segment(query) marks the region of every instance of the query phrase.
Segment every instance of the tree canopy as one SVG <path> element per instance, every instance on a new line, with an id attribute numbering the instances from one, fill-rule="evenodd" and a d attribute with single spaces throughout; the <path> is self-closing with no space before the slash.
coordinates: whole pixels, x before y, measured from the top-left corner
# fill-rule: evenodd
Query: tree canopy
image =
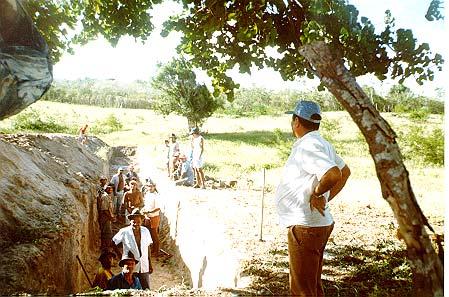
<path id="1" fill-rule="evenodd" d="M 214 98 L 204 84 L 197 83 L 196 76 L 188 62 L 182 59 L 175 59 L 165 65 L 161 65 L 157 76 L 153 78 L 152 83 L 153 89 L 158 92 L 153 101 L 152 108 L 159 111 L 163 114 L 167 115 L 173 112 L 174 113 L 184 116 L 188 119 L 188 128 L 201 126 L 204 120 L 211 116 L 215 110 L 221 106 L 220 99 Z"/>
<path id="2" fill-rule="evenodd" d="M 74 43 L 82 44 L 94 39 L 101 35 L 113 45 L 116 45 L 120 38 L 125 35 L 128 35 L 142 41 L 146 40 L 154 28 L 151 21 L 152 19 L 149 12 L 153 6 L 162 2 L 162 0 L 129 0 L 125 1 L 117 0 L 28 0 L 23 2 L 32 18 L 49 45 L 51 57 L 56 63 L 64 52 L 73 52 L 72 47 Z"/>
<path id="3" fill-rule="evenodd" d="M 324 41 L 331 46 L 338 55 L 343 58 L 350 72 L 355 76 L 372 73 L 382 80 L 388 77 L 399 78 L 401 82 L 412 75 L 419 84 L 426 80 L 433 80 L 435 70 L 441 70 L 443 62 L 442 56 L 431 52 L 428 43 L 418 44 L 411 30 L 405 29 L 395 29 L 395 21 L 390 11 L 386 11 L 385 27 L 381 33 L 376 33 L 373 24 L 365 17 L 360 18 L 359 13 L 355 6 L 346 4 L 345 0 L 283 1 L 276 0 L 256 1 L 205 1 L 183 0 L 184 8 L 189 12 L 179 16 L 173 16 L 166 24 L 165 34 L 172 30 L 180 31 L 184 33 L 179 51 L 193 56 L 191 63 L 206 70 L 213 79 L 214 88 L 218 91 L 223 91 L 232 96 L 232 90 L 235 86 L 230 78 L 226 75 L 226 71 L 238 65 L 240 72 L 250 73 L 250 66 L 255 65 L 260 69 L 268 66 L 279 72 L 285 80 L 292 80 L 299 76 L 306 75 L 312 79 L 315 75 L 314 70 L 298 51 L 301 46 L 317 41 Z M 266 49 L 271 47 L 277 51 L 276 56 Z"/>
<path id="4" fill-rule="evenodd" d="M 271 0 L 251 1 L 183 0 L 184 13 L 172 17 L 165 25 L 164 36 L 173 30 L 182 32 L 183 36 L 179 51 L 190 55 L 192 65 L 206 70 L 212 81 L 216 94 L 223 92 L 233 98 L 233 89 L 237 86 L 227 74 L 228 70 L 237 66 L 241 72 L 250 73 L 250 67 L 254 65 L 260 68 L 270 67 L 277 71 L 287 80 L 292 80 L 299 76 L 314 77 L 314 70 L 298 51 L 298 47 L 321 39 L 331 45 L 340 56 L 345 59 L 346 65 L 354 76 L 372 73 L 382 80 L 388 77 L 399 78 L 401 83 L 405 78 L 412 76 L 420 85 L 426 80 L 432 80 L 435 72 L 440 70 L 444 61 L 441 55 L 432 53 L 428 44 L 419 44 L 410 29 L 396 29 L 393 14 L 386 10 L 385 27 L 380 33 L 375 33 L 375 28 L 369 19 L 360 16 L 356 7 L 343 0 Z M 139 40 L 146 40 L 153 30 L 149 11 L 163 0 L 126 1 L 116 0 L 62 0 L 27 0 L 26 4 L 35 22 L 49 44 L 53 60 L 57 62 L 64 51 L 72 51 L 72 43 L 83 43 L 102 35 L 114 46 L 123 35 L 129 35 Z M 426 13 L 427 20 L 442 20 L 441 9 L 442 1 L 432 0 Z"/>

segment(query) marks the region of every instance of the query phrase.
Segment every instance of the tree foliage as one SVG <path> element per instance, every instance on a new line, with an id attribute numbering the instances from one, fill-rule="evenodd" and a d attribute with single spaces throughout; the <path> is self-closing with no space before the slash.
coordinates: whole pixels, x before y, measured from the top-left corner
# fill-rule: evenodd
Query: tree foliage
<path id="1" fill-rule="evenodd" d="M 418 44 L 411 30 L 395 29 L 394 17 L 386 10 L 385 27 L 381 33 L 376 33 L 374 25 L 365 17 L 360 17 L 357 9 L 343 0 L 283 1 L 276 0 L 256 1 L 204 1 L 184 0 L 183 4 L 188 13 L 173 17 L 165 25 L 166 30 L 163 34 L 176 30 L 185 33 L 178 51 L 191 55 L 193 64 L 207 70 L 209 75 L 214 78 L 213 83 L 217 92 L 223 91 L 232 97 L 235 85 L 227 74 L 228 70 L 238 66 L 241 72 L 250 73 L 250 68 L 253 64 L 259 68 L 270 67 L 279 72 L 285 80 L 292 80 L 299 76 L 314 77 L 314 71 L 302 55 L 298 52 L 298 48 L 315 41 L 322 40 L 329 44 L 340 57 L 344 59 L 351 73 L 356 76 L 372 73 L 382 80 L 388 77 L 399 78 L 401 82 L 412 75 L 418 83 L 433 79 L 435 70 L 441 70 L 443 62 L 442 56 L 431 52 L 428 43 Z M 267 48 L 277 49 L 277 55 L 270 54 Z"/>
<path id="2" fill-rule="evenodd" d="M 101 35 L 107 39 L 112 45 L 116 45 L 120 38 L 126 34 L 144 42 L 150 34 L 154 28 L 151 22 L 151 16 L 148 12 L 153 6 L 162 2 L 162 0 L 129 0 L 125 1 L 119 0 L 28 0 L 23 2 L 32 18 L 49 45 L 51 58 L 54 62 L 58 61 L 64 52 L 74 52 L 72 47 L 74 43 L 85 43 Z"/>
<path id="3" fill-rule="evenodd" d="M 151 109 L 150 97 L 151 95 L 149 82 L 141 81 L 136 81 L 126 84 L 119 84 L 113 80 L 98 80 L 86 78 L 77 80 L 67 80 L 55 81 L 47 93 L 43 96 L 42 100 L 65 103 L 91 105 L 105 107 L 140 109 Z"/>
<path id="4" fill-rule="evenodd" d="M 196 80 L 196 76 L 188 62 L 183 59 L 175 59 L 169 63 L 161 66 L 157 75 L 152 82 L 152 86 L 154 90 L 159 92 L 153 100 L 152 108 L 159 111 L 163 114 L 167 115 L 173 112 L 180 115 L 185 116 L 188 120 L 189 128 L 201 126 L 204 120 L 211 116 L 215 110 L 221 106 L 221 101 L 211 95 L 205 84 L 198 84 Z"/>
<path id="5" fill-rule="evenodd" d="M 251 1 L 182 0 L 186 12 L 178 16 L 173 16 L 165 25 L 164 36 L 173 30 L 181 31 L 184 35 L 179 50 L 191 56 L 193 65 L 205 69 L 212 79 L 216 94 L 224 93 L 233 98 L 233 89 L 237 86 L 227 74 L 227 70 L 237 67 L 243 72 L 250 73 L 250 68 L 253 64 L 259 68 L 270 67 L 278 71 L 284 79 L 292 80 L 299 76 L 314 77 L 314 71 L 299 53 L 298 48 L 303 45 L 318 40 L 323 40 L 330 44 L 345 61 L 353 75 L 357 76 L 373 72 L 379 79 L 384 79 L 388 76 L 402 80 L 411 76 L 420 84 L 424 81 L 433 79 L 435 71 L 441 70 L 443 59 L 441 55 L 431 53 L 428 43 L 418 44 L 411 30 L 395 28 L 395 21 L 390 11 L 386 11 L 385 26 L 382 32 L 376 34 L 374 26 L 368 18 L 360 17 L 357 8 L 343 0 L 273 0 Z M 152 8 L 163 0 L 61 0 L 27 0 L 26 4 L 31 16 L 49 44 L 53 60 L 57 62 L 64 51 L 71 52 L 73 43 L 83 43 L 102 35 L 114 46 L 122 35 L 129 35 L 139 40 L 146 40 L 153 29 L 150 12 Z M 426 16 L 428 20 L 442 20 L 441 9 L 442 1 L 431 0 Z M 266 50 L 270 48 L 275 49 L 277 54 Z"/>

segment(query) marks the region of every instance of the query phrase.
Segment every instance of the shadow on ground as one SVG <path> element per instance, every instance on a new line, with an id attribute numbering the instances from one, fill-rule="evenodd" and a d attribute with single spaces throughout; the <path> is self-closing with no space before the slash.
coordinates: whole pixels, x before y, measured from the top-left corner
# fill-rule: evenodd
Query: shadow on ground
<path id="1" fill-rule="evenodd" d="M 327 257 L 323 271 L 323 284 L 326 296 L 339 296 L 343 297 L 356 296 L 412 296 L 412 288 L 411 271 L 407 261 L 405 250 L 397 250 L 386 244 L 378 245 L 376 250 L 369 250 L 359 246 L 332 246 L 327 249 Z M 289 295 L 288 274 L 288 260 L 287 249 L 270 251 L 270 257 L 254 259 L 247 263 L 241 276 L 248 276 L 252 277 L 252 282 L 247 290 L 232 290 L 232 293 L 239 295 Z"/>
<path id="2" fill-rule="evenodd" d="M 287 133 L 279 131 L 276 129 L 273 131 L 251 131 L 243 132 L 221 133 L 211 133 L 207 135 L 207 139 L 210 140 L 227 141 L 235 143 L 244 143 L 249 145 L 260 146 L 271 146 L 279 142 L 279 139 L 286 140 L 291 140 L 293 143 L 293 138 L 291 133 Z"/>

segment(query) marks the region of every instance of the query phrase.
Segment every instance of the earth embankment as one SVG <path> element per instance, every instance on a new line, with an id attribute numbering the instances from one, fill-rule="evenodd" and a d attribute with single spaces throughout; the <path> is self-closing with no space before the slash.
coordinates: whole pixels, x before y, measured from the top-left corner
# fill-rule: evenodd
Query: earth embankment
<path id="1" fill-rule="evenodd" d="M 62 135 L 17 135 L 0 135 L 0 249 L 0 274 L 2 278 L 1 294 L 11 294 L 23 292 L 34 294 L 65 294 L 86 290 L 88 284 L 77 259 L 77 255 L 88 271 L 92 271 L 91 262 L 95 264 L 99 246 L 99 231 L 97 222 L 96 199 L 96 185 L 98 178 L 107 168 L 106 163 L 93 152 L 103 150 L 107 157 L 107 145 L 97 138 L 90 139 L 89 147 L 81 147 L 75 138 Z"/>

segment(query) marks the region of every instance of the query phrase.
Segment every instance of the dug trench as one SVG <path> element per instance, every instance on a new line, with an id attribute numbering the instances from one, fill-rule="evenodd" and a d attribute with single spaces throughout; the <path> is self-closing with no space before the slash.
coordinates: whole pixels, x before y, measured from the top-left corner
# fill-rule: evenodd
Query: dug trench
<path id="1" fill-rule="evenodd" d="M 78 255 L 91 281 L 99 266 L 100 238 L 96 205 L 96 187 L 100 175 L 114 173 L 118 167 L 134 163 L 141 179 L 149 177 L 156 181 L 163 205 L 163 217 L 160 229 L 162 248 L 174 255 L 169 259 L 153 260 L 154 271 L 151 277 L 151 294 L 156 292 L 165 295 L 288 295 L 288 256 L 285 230 L 277 226 L 277 215 L 273 201 L 273 191 L 267 187 L 267 193 L 261 191 L 262 175 L 251 177 L 251 183 L 240 180 L 236 188 L 228 189 L 198 189 L 174 186 L 166 177 L 164 156 L 154 158 L 161 150 L 156 147 L 110 147 L 99 139 L 89 137 L 88 146 L 80 146 L 72 136 L 60 135 L 0 135 L 0 273 L 2 280 L 0 295 L 21 293 L 54 295 L 90 292 L 90 286 L 78 261 Z M 323 279 L 327 296 L 369 296 L 380 290 L 379 296 L 412 296 L 411 270 L 407 263 L 405 245 L 396 238 L 397 226 L 393 213 L 381 196 L 378 180 L 356 179 L 350 181 L 332 205 L 336 226 L 327 246 Z M 442 234 L 444 224 L 443 208 L 433 207 L 440 204 L 441 193 L 437 190 L 426 198 L 424 208 L 432 225 Z M 280 173 L 274 170 L 267 175 L 267 180 L 276 182 Z M 260 210 L 265 193 L 266 201 L 263 216 Z M 120 271 L 116 265 L 113 272 Z"/>
<path id="2" fill-rule="evenodd" d="M 218 193 L 211 196 L 211 191 L 174 186 L 146 154 L 147 148 L 110 147 L 96 137 L 90 137 L 87 146 L 81 146 L 74 137 L 62 135 L 17 135 L 0 135 L 0 162 L 1 166 L 0 203 L 0 249 L 0 273 L 3 279 L 0 294 L 68 294 L 88 292 L 95 273 L 99 267 L 100 237 L 96 204 L 96 192 L 99 176 L 114 173 L 118 166 L 125 166 L 134 163 L 141 178 L 151 177 L 156 183 L 163 202 L 162 220 L 160 230 L 162 248 L 174 256 L 152 260 L 154 269 L 151 279 L 151 290 L 159 292 L 177 288 L 213 290 L 217 288 L 237 288 L 240 280 L 239 256 L 226 239 L 228 230 L 222 222 L 236 224 L 237 213 L 231 214 Z M 214 206 L 207 202 L 213 197 Z M 113 267 L 115 272 L 119 272 L 119 267 Z"/>

